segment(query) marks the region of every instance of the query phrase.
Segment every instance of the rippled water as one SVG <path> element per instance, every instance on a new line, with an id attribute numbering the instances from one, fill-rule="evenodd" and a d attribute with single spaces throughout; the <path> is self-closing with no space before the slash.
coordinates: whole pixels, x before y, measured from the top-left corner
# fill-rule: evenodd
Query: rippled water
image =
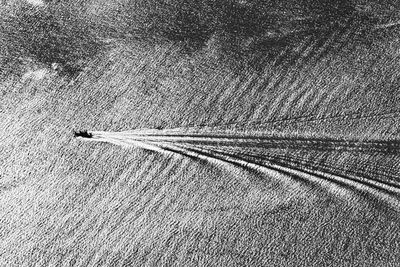
<path id="1" fill-rule="evenodd" d="M 3 175 L 1 197 L 1 260 L 15 266 L 34 263 L 39 266 L 68 264 L 79 266 L 102 265 L 115 266 L 166 265 L 291 266 L 362 265 L 383 266 L 397 263 L 399 256 L 399 138 L 400 128 L 398 77 L 398 41 L 393 33 L 375 31 L 366 36 L 348 28 L 328 33 L 322 40 L 305 36 L 293 47 L 278 53 L 272 52 L 260 62 L 266 66 L 262 70 L 249 63 L 252 68 L 234 72 L 217 58 L 211 46 L 196 54 L 185 56 L 170 47 L 163 46 L 152 49 L 118 47 L 110 57 L 96 62 L 74 82 L 50 79 L 30 84 L 10 84 L 3 89 L 0 157 Z M 107 143 L 89 143 L 73 138 L 72 130 L 85 130 L 94 135 L 91 139 Z"/>

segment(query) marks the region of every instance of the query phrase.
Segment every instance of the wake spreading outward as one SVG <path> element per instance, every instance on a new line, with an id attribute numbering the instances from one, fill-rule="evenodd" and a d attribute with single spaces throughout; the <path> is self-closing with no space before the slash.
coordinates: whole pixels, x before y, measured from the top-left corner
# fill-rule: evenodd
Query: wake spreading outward
<path id="1" fill-rule="evenodd" d="M 400 199 L 400 175 L 398 166 L 400 151 L 400 140 L 364 140 L 325 138 L 301 137 L 286 137 L 262 134 L 257 134 L 221 132 L 184 132 L 180 129 L 166 129 L 164 130 L 139 130 L 119 132 L 87 131 L 75 132 L 75 137 L 90 141 L 111 143 L 117 145 L 127 147 L 138 147 L 169 155 L 181 155 L 203 160 L 228 167 L 238 167 L 250 170 L 255 170 L 273 177 L 278 177 L 283 174 L 287 177 L 316 185 L 331 190 L 333 185 L 339 186 L 343 190 L 355 192 L 367 192 L 372 196 L 398 208 Z"/>

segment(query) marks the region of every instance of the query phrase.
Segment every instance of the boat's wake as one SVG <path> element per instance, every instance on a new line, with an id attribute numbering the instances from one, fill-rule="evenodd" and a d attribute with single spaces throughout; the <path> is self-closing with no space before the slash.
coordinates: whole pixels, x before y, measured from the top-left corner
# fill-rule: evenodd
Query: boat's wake
<path id="1" fill-rule="evenodd" d="M 333 185 L 338 186 L 343 190 L 350 192 L 366 193 L 375 198 L 399 209 L 400 197 L 400 172 L 399 168 L 400 158 L 400 140 L 351 140 L 328 138 L 288 137 L 281 137 L 258 134 L 245 134 L 216 132 L 198 133 L 183 132 L 175 129 L 167 130 L 140 130 L 120 132 L 105 132 L 101 131 L 81 132 L 74 134 L 79 138 L 90 141 L 110 143 L 125 147 L 138 147 L 169 155 L 182 155 L 196 159 L 200 159 L 230 168 L 236 166 L 241 168 L 255 170 L 273 177 L 279 177 L 283 174 L 290 179 L 296 179 L 332 191 Z"/>

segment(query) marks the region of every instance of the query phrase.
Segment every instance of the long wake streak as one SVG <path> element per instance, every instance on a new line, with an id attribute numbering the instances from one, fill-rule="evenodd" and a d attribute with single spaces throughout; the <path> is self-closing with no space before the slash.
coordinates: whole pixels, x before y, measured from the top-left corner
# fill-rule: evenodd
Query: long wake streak
<path id="1" fill-rule="evenodd" d="M 335 151 L 348 151 L 369 153 L 396 154 L 400 153 L 400 140 L 395 139 L 389 140 L 365 140 L 322 138 L 292 137 L 283 137 L 259 135 L 239 134 L 233 134 L 217 132 L 211 133 L 183 133 L 171 128 L 171 130 L 147 130 L 116 132 L 105 132 L 95 131 L 91 132 L 93 141 L 105 141 L 113 139 L 128 142 L 137 142 L 154 143 L 189 144 L 207 146 L 213 146 L 230 148 L 234 147 L 239 148 L 285 149 L 308 150 Z"/>
<path id="2" fill-rule="evenodd" d="M 400 140 L 352 140 L 325 138 L 285 137 L 216 132 L 200 133 L 193 133 L 183 132 L 177 129 L 167 130 L 139 130 L 120 132 L 108 132 L 98 131 L 77 133 L 76 137 L 89 141 L 110 143 L 125 147 L 137 147 L 171 155 L 182 155 L 221 165 L 232 166 L 239 166 L 246 169 L 251 169 L 277 177 L 282 177 L 282 174 L 292 178 L 317 185 L 330 190 L 333 184 L 339 185 L 342 190 L 353 192 L 367 192 L 374 197 L 399 208 L 400 194 L 400 173 L 397 165 L 381 172 L 375 171 L 355 171 L 350 168 L 345 168 L 334 161 L 325 160 L 331 155 L 366 155 L 370 157 L 382 156 L 394 158 L 394 162 L 399 162 Z"/>

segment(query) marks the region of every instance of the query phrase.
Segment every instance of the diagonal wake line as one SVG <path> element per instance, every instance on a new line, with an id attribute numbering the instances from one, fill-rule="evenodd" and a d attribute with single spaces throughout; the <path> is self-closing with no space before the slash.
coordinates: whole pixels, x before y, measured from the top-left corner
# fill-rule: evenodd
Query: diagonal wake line
<path id="1" fill-rule="evenodd" d="M 244 162 L 250 162 L 265 166 L 272 166 L 269 164 L 273 164 L 288 168 L 292 170 L 297 170 L 301 172 L 306 172 L 310 174 L 317 174 L 323 178 L 328 175 L 328 177 L 331 175 L 335 176 L 336 178 L 341 177 L 341 179 L 336 179 L 336 182 L 340 180 L 344 180 L 351 181 L 358 183 L 381 190 L 383 190 L 389 193 L 394 190 L 395 192 L 400 193 L 400 185 L 398 184 L 359 177 L 355 177 L 351 175 L 342 175 L 334 174 L 332 171 L 325 168 L 323 171 L 319 171 L 318 169 L 310 167 L 312 165 L 305 165 L 304 162 L 300 168 L 299 162 L 290 158 L 286 157 L 280 157 L 264 155 L 263 156 L 253 155 L 245 153 L 240 155 L 235 155 L 235 154 L 213 149 L 213 150 L 199 148 L 183 147 L 181 148 L 191 151 L 199 151 L 212 157 L 218 155 L 222 155 L 226 157 L 233 157 L 241 160 Z"/>
<path id="2" fill-rule="evenodd" d="M 227 153 L 235 155 L 239 154 L 247 158 L 248 157 L 260 160 L 277 161 L 282 164 L 289 163 L 295 167 L 304 166 L 311 169 L 319 169 L 325 172 L 334 172 L 339 173 L 350 174 L 355 177 L 365 177 L 365 179 L 375 180 L 372 175 L 377 175 L 382 178 L 383 177 L 390 181 L 393 179 L 393 175 L 388 172 L 388 169 L 384 172 L 380 171 L 369 171 L 368 175 L 367 173 L 346 168 L 343 168 L 336 166 L 333 168 L 326 163 L 313 161 L 309 159 L 305 159 L 304 157 L 300 159 L 286 154 L 282 155 L 278 155 L 274 149 L 270 152 L 263 151 L 262 154 L 256 152 L 250 151 L 252 152 L 246 151 L 244 152 L 235 150 L 235 148 L 231 149 L 221 149 L 214 147 L 207 147 L 193 146 L 202 149 L 209 149 L 210 151 L 214 151 L 222 153 Z M 390 186 L 400 187 L 400 183 L 394 183 L 383 181 L 382 182 Z"/>
<path id="3" fill-rule="evenodd" d="M 313 149 L 313 142 L 321 142 L 325 139 L 310 139 L 312 142 L 307 142 L 307 137 L 298 140 L 263 136 L 246 136 L 247 139 L 242 136 L 234 136 L 230 140 L 228 135 L 213 134 L 202 135 L 165 133 L 169 131 L 149 130 L 138 130 L 122 132 L 104 132 L 100 131 L 86 132 L 79 132 L 76 136 L 88 141 L 111 143 L 122 147 L 138 147 L 169 155 L 178 154 L 219 164 L 223 164 L 229 167 L 233 165 L 255 170 L 270 174 L 275 178 L 282 174 L 325 187 L 329 189 L 329 184 L 336 184 L 346 189 L 350 188 L 363 192 L 368 192 L 375 197 L 398 207 L 400 192 L 400 185 L 394 182 L 371 179 L 352 173 L 340 174 L 336 173 L 334 168 L 324 168 L 320 166 L 313 167 L 313 162 L 293 159 L 289 157 L 284 157 L 266 153 L 262 155 L 232 150 L 235 144 L 243 141 L 245 145 L 250 141 L 254 148 L 259 141 L 262 148 L 264 141 L 271 145 L 275 141 L 280 145 L 271 148 L 284 149 L 296 149 L 295 145 L 301 144 L 300 149 Z M 386 153 L 388 145 L 395 153 L 399 153 L 399 141 L 392 142 L 366 141 L 354 140 L 349 143 L 349 140 L 334 140 L 344 147 L 350 143 L 350 149 L 361 146 L 367 153 L 372 146 L 379 152 Z M 328 139 L 325 143 L 331 145 L 332 140 Z"/>

